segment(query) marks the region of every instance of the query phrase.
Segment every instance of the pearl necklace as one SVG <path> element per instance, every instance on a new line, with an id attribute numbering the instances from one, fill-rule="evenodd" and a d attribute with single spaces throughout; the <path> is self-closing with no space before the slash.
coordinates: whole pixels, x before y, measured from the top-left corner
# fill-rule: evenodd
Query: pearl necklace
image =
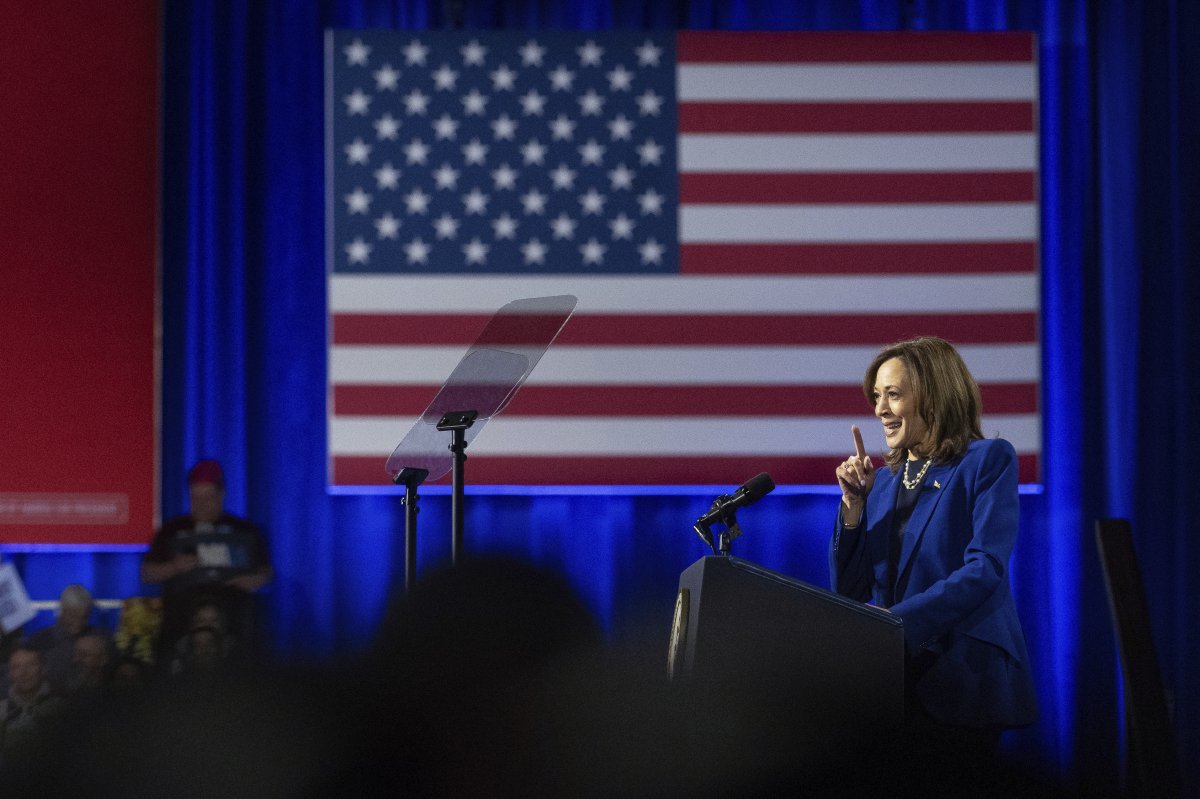
<path id="1" fill-rule="evenodd" d="M 932 459 L 927 459 L 918 474 L 910 481 L 908 474 L 909 464 L 911 460 L 906 459 L 903 473 L 902 482 L 905 488 L 911 490 L 917 488 L 930 465 Z"/>

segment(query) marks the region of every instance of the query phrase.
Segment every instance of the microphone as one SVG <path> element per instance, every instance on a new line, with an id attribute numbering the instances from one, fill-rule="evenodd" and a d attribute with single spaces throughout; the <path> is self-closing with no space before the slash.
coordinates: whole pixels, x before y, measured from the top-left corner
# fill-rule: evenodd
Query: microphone
<path id="1" fill-rule="evenodd" d="M 706 526 L 743 507 L 750 506 L 775 489 L 773 480 L 768 473 L 764 472 L 749 479 L 732 495 L 722 495 L 715 500 L 711 509 L 696 522 L 696 526 Z"/>

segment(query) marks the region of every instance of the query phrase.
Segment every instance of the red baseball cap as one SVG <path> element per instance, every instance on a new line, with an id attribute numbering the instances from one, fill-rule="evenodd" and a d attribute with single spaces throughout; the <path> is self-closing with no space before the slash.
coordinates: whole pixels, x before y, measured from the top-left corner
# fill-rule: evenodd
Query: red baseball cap
<path id="1" fill-rule="evenodd" d="M 208 483 L 220 486 L 224 486 L 224 477 L 222 467 L 218 461 L 210 459 L 198 461 L 190 470 L 188 476 L 188 485 L 191 486 L 200 483 Z"/>

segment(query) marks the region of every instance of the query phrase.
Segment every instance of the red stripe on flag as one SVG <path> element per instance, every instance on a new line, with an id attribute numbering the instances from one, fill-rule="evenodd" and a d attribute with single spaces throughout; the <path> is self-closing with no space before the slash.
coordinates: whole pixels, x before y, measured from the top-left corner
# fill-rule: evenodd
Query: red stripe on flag
<path id="1" fill-rule="evenodd" d="M 946 243 L 786 244 L 684 244 L 680 246 L 681 271 L 685 274 L 742 275 L 767 274 L 908 274 L 1024 273 L 1036 271 L 1037 247 L 1036 242 L 953 242 Z"/>
<path id="2" fill-rule="evenodd" d="M 557 345 L 596 346 L 681 346 L 722 345 L 771 346 L 776 345 L 871 344 L 917 335 L 938 335 L 957 344 L 1036 342 L 1036 312 L 1018 313 L 843 315 L 651 315 L 625 315 L 575 314 L 557 338 Z M 334 316 L 334 345 L 408 345 L 471 344 L 484 318 L 472 316 L 338 314 Z M 516 337 L 503 343 L 514 345 L 526 342 Z"/>
<path id="3" fill-rule="evenodd" d="M 833 472 L 841 458 L 837 455 L 792 457 L 779 456 L 697 457 L 622 457 L 505 457 L 471 456 L 466 467 L 467 486 L 519 484 L 540 485 L 597 484 L 630 485 L 721 485 L 736 486 L 755 474 L 766 470 L 779 485 L 834 485 Z M 337 485 L 386 485 L 392 483 L 384 470 L 386 458 L 381 456 L 338 456 L 333 458 L 333 483 Z M 1038 480 L 1038 456 L 1033 454 L 1018 455 L 1019 479 L 1023 484 Z M 435 482 L 449 482 L 449 475 Z"/>
<path id="4" fill-rule="evenodd" d="M 687 31 L 676 34 L 676 60 L 680 63 L 792 62 L 797 63 L 837 62 L 852 63 L 929 63 L 1032 62 L 1034 58 L 1034 37 L 1028 33 L 988 32 L 801 32 L 797 31 L 763 32 L 751 35 L 733 31 Z"/>
<path id="5" fill-rule="evenodd" d="M 773 416 L 777 415 L 844 416 L 870 414 L 870 407 L 860 386 L 612 386 L 608 385 L 562 386 L 525 385 L 502 414 L 506 416 L 659 416 L 667 414 L 693 416 Z M 416 418 L 423 413 L 439 389 L 433 385 L 349 385 L 334 386 L 334 414 L 338 416 L 390 416 Z M 1036 414 L 1038 406 L 1038 385 L 1033 383 L 988 384 L 981 387 L 984 410 L 990 414 Z"/>
<path id="6" fill-rule="evenodd" d="M 972 173 L 686 173 L 680 174 L 680 202 L 686 204 L 796 204 L 962 202 L 1033 202 L 1036 198 L 1035 174 L 1031 172 L 982 172 Z"/>
<path id="7" fill-rule="evenodd" d="M 1000 102 L 823 103 L 803 102 L 683 102 L 678 105 L 678 128 L 681 133 L 867 133 L 1029 132 L 1035 131 L 1034 103 L 1027 101 Z"/>

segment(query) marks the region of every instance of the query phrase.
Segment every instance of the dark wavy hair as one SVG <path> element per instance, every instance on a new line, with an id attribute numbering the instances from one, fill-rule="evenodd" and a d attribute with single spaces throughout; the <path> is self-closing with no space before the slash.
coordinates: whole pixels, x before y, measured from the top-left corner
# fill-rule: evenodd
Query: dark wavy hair
<path id="1" fill-rule="evenodd" d="M 890 345 L 878 354 L 867 369 L 863 384 L 864 394 L 874 407 L 874 387 L 879 369 L 886 361 L 896 358 L 905 364 L 916 411 L 927 427 L 932 446 L 925 454 L 941 465 L 964 455 L 971 441 L 983 438 L 980 421 L 982 404 L 979 387 L 959 353 L 949 342 L 937 337 L 920 337 Z M 889 451 L 886 460 L 894 473 L 908 456 L 906 449 Z"/>

